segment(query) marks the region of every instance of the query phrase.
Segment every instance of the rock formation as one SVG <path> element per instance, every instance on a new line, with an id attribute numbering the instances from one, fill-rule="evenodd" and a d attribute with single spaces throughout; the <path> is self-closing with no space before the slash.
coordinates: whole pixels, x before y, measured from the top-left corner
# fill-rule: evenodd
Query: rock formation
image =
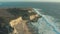
<path id="1" fill-rule="evenodd" d="M 11 33 L 14 34 L 32 34 L 29 30 L 27 23 L 31 22 L 35 22 L 39 19 L 38 18 L 42 17 L 40 16 L 36 13 L 34 12 L 32 8 L 8 8 L 4 9 L 0 9 L 0 18 L 4 17 L 3 18 L 5 22 L 3 23 L 7 25 L 6 27 L 8 30 L 7 34 Z M 2 26 L 4 24 L 0 25 Z M 3 22 L 2 20 L 1 22 Z M 3 27 L 4 27 L 5 26 L 3 26 Z"/>

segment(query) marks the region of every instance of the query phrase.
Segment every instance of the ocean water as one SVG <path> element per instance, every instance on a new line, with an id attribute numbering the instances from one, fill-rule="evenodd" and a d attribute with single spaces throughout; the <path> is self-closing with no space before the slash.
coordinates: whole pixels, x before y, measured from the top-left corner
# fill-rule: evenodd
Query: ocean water
<path id="1" fill-rule="evenodd" d="M 41 34 L 60 34 L 60 23 L 58 19 L 53 17 L 54 16 L 46 15 L 45 15 L 40 12 L 39 13 L 39 9 L 34 8 L 35 12 L 42 16 L 42 18 L 40 18 L 37 22 L 37 24 L 33 23 L 32 25 L 37 26 L 38 28 L 38 33 Z M 57 19 L 57 20 L 56 21 L 56 19 Z M 34 25 L 34 24 L 35 24 L 36 25 Z"/>
<path id="2" fill-rule="evenodd" d="M 0 2 L 0 8 L 10 7 L 14 7 L 23 8 L 36 8 L 43 9 L 41 10 L 43 13 L 44 14 L 50 15 L 56 18 L 60 19 L 60 3 L 50 2 Z"/>
<path id="3" fill-rule="evenodd" d="M 35 8 L 36 10 L 34 10 L 42 14 L 42 19 L 41 17 L 38 21 L 38 23 L 32 23 L 32 25 L 33 25 L 39 29 L 38 34 L 60 34 L 60 3 L 50 2 L 0 2 L 0 8 L 12 7 L 21 8 Z M 40 9 L 42 10 L 37 10 L 39 9 Z"/>

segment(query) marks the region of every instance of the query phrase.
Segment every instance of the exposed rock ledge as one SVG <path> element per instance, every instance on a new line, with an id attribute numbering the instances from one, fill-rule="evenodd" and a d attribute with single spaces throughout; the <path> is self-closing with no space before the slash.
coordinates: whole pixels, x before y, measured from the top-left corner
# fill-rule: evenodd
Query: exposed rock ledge
<path id="1" fill-rule="evenodd" d="M 27 25 L 27 23 L 32 21 L 33 22 L 37 21 L 39 17 L 40 18 L 41 16 L 39 16 L 38 14 L 34 12 L 32 8 L 6 8 L 6 9 L 2 9 L 0 8 L 0 22 L 2 25 L 0 26 L 1 28 L 0 29 L 2 30 L 1 28 L 5 29 L 5 28 L 3 28 L 4 27 L 5 27 L 4 25 L 8 26 L 6 30 L 7 31 L 6 34 L 11 33 L 13 32 L 15 34 L 16 32 L 17 34 L 32 34 L 32 32 L 31 32 L 32 30 L 30 31 L 29 26 Z M 2 28 L 1 26 L 3 26 Z M 9 29 L 9 31 L 7 29 Z M 2 31 L 1 34 L 2 34 Z M 3 23 L 3 24 L 2 23 Z M 4 30 L 3 30 L 4 31 Z M 4 33 L 5 34 L 5 33 Z"/>

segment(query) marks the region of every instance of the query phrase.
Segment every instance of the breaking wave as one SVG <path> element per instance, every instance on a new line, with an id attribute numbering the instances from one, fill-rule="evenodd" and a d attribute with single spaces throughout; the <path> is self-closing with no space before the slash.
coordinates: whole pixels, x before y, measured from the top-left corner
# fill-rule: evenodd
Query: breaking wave
<path id="1" fill-rule="evenodd" d="M 32 24 L 32 25 L 37 26 L 39 30 L 39 32 L 37 33 L 42 34 L 42 33 L 45 34 L 45 33 L 48 33 L 49 34 L 50 33 L 50 34 L 60 34 L 60 32 L 59 30 L 54 23 L 56 22 L 54 21 L 55 19 L 52 16 L 49 16 L 49 15 L 44 15 L 39 11 L 43 9 L 36 9 L 36 8 L 33 8 L 35 12 L 43 17 L 38 20 L 38 24 L 35 24 L 36 25 Z M 47 30 L 47 29 L 51 29 L 51 30 Z M 52 33 L 48 32 L 51 31 Z M 43 24 L 45 24 L 43 25 Z M 48 28 L 49 27 L 49 28 Z M 45 28 L 46 28 L 46 29 Z M 46 31 L 47 30 L 47 31 Z"/>

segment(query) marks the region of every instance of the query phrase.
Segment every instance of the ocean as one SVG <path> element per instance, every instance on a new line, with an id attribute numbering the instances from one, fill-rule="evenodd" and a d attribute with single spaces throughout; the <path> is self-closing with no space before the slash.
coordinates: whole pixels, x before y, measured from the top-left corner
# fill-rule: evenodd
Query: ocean
<path id="1" fill-rule="evenodd" d="M 12 7 L 23 8 L 35 8 L 42 9 L 41 12 L 42 10 L 43 14 L 49 15 L 54 17 L 60 19 L 60 3 L 58 2 L 0 2 L 0 8 Z"/>
<path id="2" fill-rule="evenodd" d="M 41 19 L 41 20 L 39 20 L 39 24 L 38 23 L 35 25 L 34 26 L 37 26 L 39 30 L 40 33 L 39 34 L 51 34 L 52 33 L 52 34 L 55 34 L 56 33 L 56 34 L 60 34 L 60 29 L 59 28 L 60 28 L 60 25 L 58 26 L 58 24 L 60 24 L 60 3 L 57 2 L 0 2 L 0 8 L 6 8 L 7 7 L 11 8 L 11 7 L 16 7 L 16 8 L 37 8 L 37 9 L 43 9 L 40 12 L 44 15 L 48 15 L 48 17 L 46 19 L 45 16 L 43 16 L 44 18 Z M 54 22 L 54 21 L 52 21 L 54 17 L 56 21 Z M 42 33 L 42 31 L 45 31 L 45 33 Z M 51 31 L 49 31 L 51 27 Z M 48 31 L 47 29 L 49 29 Z M 47 31 L 48 33 L 46 33 Z M 53 18 L 50 17 L 53 17 Z M 55 22 L 57 22 L 55 23 Z M 58 28 L 56 29 L 56 28 Z M 46 29 L 46 31 L 45 30 Z M 54 30 L 52 31 L 52 30 Z M 59 32 L 58 31 L 59 30 Z M 52 32 L 50 33 L 50 32 Z M 51 19 L 50 18 L 51 18 Z M 52 19 L 52 20 L 51 19 Z M 53 22 L 54 22 L 54 23 Z M 50 26 L 49 26 L 50 25 Z M 57 25 L 57 26 L 56 25 Z M 58 27 L 57 26 L 58 26 Z M 59 27 L 59 28 L 58 27 Z M 58 29 L 58 30 L 57 29 Z M 56 31 L 57 30 L 57 31 Z"/>

